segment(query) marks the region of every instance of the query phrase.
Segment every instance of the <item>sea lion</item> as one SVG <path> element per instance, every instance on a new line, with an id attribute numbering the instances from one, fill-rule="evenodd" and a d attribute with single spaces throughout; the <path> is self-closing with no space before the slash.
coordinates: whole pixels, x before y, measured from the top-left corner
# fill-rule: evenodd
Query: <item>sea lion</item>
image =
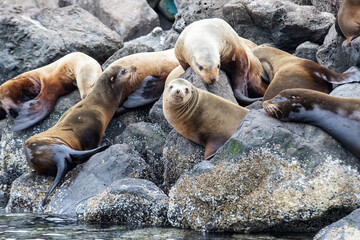
<path id="1" fill-rule="evenodd" d="M 134 78 L 123 87 L 123 93 L 119 105 L 118 114 L 125 112 L 127 109 L 139 107 L 154 102 L 160 98 L 164 88 L 165 81 L 170 72 L 180 64 L 174 54 L 174 49 L 170 49 L 165 51 L 153 52 L 146 52 L 133 54 L 119 59 L 109 65 L 109 67 L 118 66 L 133 66 L 137 68 Z"/>
<path id="2" fill-rule="evenodd" d="M 91 156 L 97 152 L 105 150 L 108 146 L 96 148 L 100 143 L 107 125 L 112 118 L 122 97 L 122 90 L 125 85 L 134 78 L 136 68 L 129 67 L 114 66 L 106 69 L 100 76 L 91 92 L 85 98 L 65 112 L 54 126 L 46 131 L 42 132 L 31 137 L 25 142 L 24 149 L 25 155 L 30 167 L 42 174 L 51 175 L 57 175 L 52 186 L 48 191 L 42 203 L 43 206 L 47 198 L 58 184 L 65 174 L 69 170 L 77 164 L 84 162 Z"/>
<path id="3" fill-rule="evenodd" d="M 250 48 L 257 46 L 249 40 L 239 37 L 230 25 L 222 19 L 214 18 L 196 21 L 187 26 L 180 35 L 175 45 L 175 54 L 181 65 L 185 70 L 190 66 L 207 84 L 215 84 L 218 80 L 220 68 L 230 75 L 230 80 L 234 94 L 238 101 L 242 105 L 247 105 L 257 100 L 261 100 L 261 98 L 265 92 L 268 84 L 261 80 L 262 66 L 258 59 L 255 57 Z"/>
<path id="4" fill-rule="evenodd" d="M 340 6 L 339 11 L 337 17 L 337 23 L 341 31 L 345 37 L 347 41 L 347 45 L 351 47 L 351 40 L 356 37 L 360 35 L 360 0 L 343 0 Z"/>
<path id="5" fill-rule="evenodd" d="M 332 83 L 343 83 L 360 81 L 360 72 L 337 73 L 318 64 L 312 61 L 294 56 L 282 50 L 264 45 L 261 45 L 253 49 L 254 54 L 260 61 L 270 80 L 270 83 L 264 95 L 263 100 L 264 101 L 268 100 L 274 97 L 283 90 L 293 88 L 302 88 L 316 90 L 321 92 L 328 93 L 333 89 Z"/>
<path id="6" fill-rule="evenodd" d="M 336 139 L 359 159 L 360 159 L 360 99 L 352 98 L 336 97 L 317 91 L 306 89 L 296 88 L 281 91 L 277 96 L 272 99 L 263 102 L 263 107 L 268 114 L 283 121 L 289 121 L 307 123 L 321 128 Z"/>
<path id="7" fill-rule="evenodd" d="M 174 80 L 180 77 L 181 75 L 185 73 L 185 72 L 181 65 L 178 66 L 171 71 L 167 77 L 165 82 L 165 86 L 164 89 L 166 89 L 168 84 L 173 80 Z"/>
<path id="8" fill-rule="evenodd" d="M 73 52 L 48 65 L 21 74 L 6 82 L 0 86 L 0 106 L 10 117 L 14 118 L 14 123 L 11 130 L 16 131 L 24 129 L 36 123 L 41 120 L 52 111 L 56 101 L 59 97 L 75 89 L 75 80 L 83 99 L 90 91 L 95 82 L 102 71 L 100 64 L 93 58 L 81 52 Z"/>
<path id="9" fill-rule="evenodd" d="M 164 92 L 163 99 L 163 107 L 164 115 L 169 123 L 183 136 L 205 147 L 204 159 L 210 158 L 232 135 L 236 130 L 242 120 L 249 110 L 211 93 L 202 90 L 195 87 L 188 81 L 182 78 L 178 78 L 170 82 Z"/>

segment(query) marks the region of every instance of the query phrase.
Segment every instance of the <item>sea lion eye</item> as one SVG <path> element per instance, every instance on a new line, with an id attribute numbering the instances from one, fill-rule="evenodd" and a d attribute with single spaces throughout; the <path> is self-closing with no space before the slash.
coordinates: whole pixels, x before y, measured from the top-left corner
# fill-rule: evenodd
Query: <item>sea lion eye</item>
<path id="1" fill-rule="evenodd" d="M 122 75 L 126 73 L 126 71 L 127 70 L 123 69 L 120 71 L 120 75 Z"/>
<path id="2" fill-rule="evenodd" d="M 219 65 L 218 63 L 217 68 L 220 69 L 220 64 Z"/>
<path id="3" fill-rule="evenodd" d="M 199 65 L 199 70 L 202 71 L 203 69 L 203 67 Z"/>
<path id="4" fill-rule="evenodd" d="M 172 89 L 173 87 L 174 86 L 170 86 L 169 89 Z"/>
<path id="5" fill-rule="evenodd" d="M 189 91 L 189 89 L 187 88 L 185 88 L 185 92 L 188 93 Z"/>

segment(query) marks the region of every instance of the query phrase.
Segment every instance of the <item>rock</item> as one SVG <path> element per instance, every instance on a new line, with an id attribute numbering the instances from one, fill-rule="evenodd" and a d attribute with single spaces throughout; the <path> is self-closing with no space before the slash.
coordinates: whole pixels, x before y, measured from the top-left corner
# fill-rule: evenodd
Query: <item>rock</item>
<path id="1" fill-rule="evenodd" d="M 172 48 L 175 44 L 175 42 L 174 42 L 172 47 L 171 44 L 172 46 L 171 40 L 166 37 L 168 37 L 167 35 L 168 31 L 163 31 L 163 29 L 159 27 L 155 27 L 148 35 L 140 37 L 125 43 L 125 47 L 127 47 L 131 45 L 140 45 L 138 44 L 146 45 L 150 48 L 153 48 L 155 52 L 156 51 L 161 51 Z"/>
<path id="2" fill-rule="evenodd" d="M 175 17 L 175 21 L 173 25 L 173 29 L 180 33 L 187 26 L 191 23 L 195 21 L 207 18 L 216 18 L 214 17 L 222 18 L 222 9 L 224 5 L 229 1 L 227 0 L 200 0 L 196 1 L 188 0 L 182 0 L 179 7 L 177 7 L 178 11 Z"/>
<path id="3" fill-rule="evenodd" d="M 43 175 L 38 174 L 34 171 L 24 174 L 15 180 L 11 188 L 11 196 L 9 201 L 6 206 L 6 213 L 24 213 L 42 212 L 43 210 L 39 204 L 45 196 L 45 192 L 50 188 L 52 183 L 49 179 L 50 178 Z"/>
<path id="4" fill-rule="evenodd" d="M 175 5 L 173 0 L 161 0 L 159 3 L 158 8 L 163 15 L 169 20 L 173 21 L 175 20 L 175 16 L 177 12 L 177 9 Z"/>
<path id="5" fill-rule="evenodd" d="M 35 10 L 15 13 L 3 10 L 0 19 L 0 53 L 2 57 L 0 64 L 0 82 L 11 78 L 23 72 L 37 68 L 53 62 L 70 52 L 77 51 L 83 52 L 93 57 L 98 61 L 103 62 L 117 50 L 123 46 L 122 40 L 119 35 L 109 29 L 93 16 L 89 13 L 77 6 L 63 7 L 65 8 Z"/>
<path id="6" fill-rule="evenodd" d="M 114 142 L 115 144 L 122 143 L 127 144 L 136 151 L 140 154 L 141 158 L 145 160 L 151 168 L 155 176 L 155 184 L 160 185 L 163 181 L 163 175 L 164 169 L 163 164 L 161 160 L 163 149 L 165 142 L 166 136 L 164 132 L 159 125 L 151 123 L 145 122 L 141 122 L 137 123 L 133 123 L 128 125 L 123 133 L 117 137 L 116 137 Z"/>
<path id="7" fill-rule="evenodd" d="M 74 216 L 78 205 L 103 192 L 115 181 L 125 178 L 141 178 L 151 180 L 154 178 L 149 165 L 135 152 L 126 144 L 115 144 L 105 151 L 97 154 L 90 158 L 86 163 L 79 165 L 73 170 L 67 174 L 63 183 L 56 189 L 50 202 L 46 207 L 45 211 L 48 213 L 62 214 Z"/>
<path id="8" fill-rule="evenodd" d="M 160 25 L 158 16 L 154 10 L 149 5 L 146 0 L 124 0 L 120 1 L 114 0 L 78 0 L 77 4 L 91 13 L 107 26 L 111 29 L 115 31 L 126 41 L 148 34 L 151 30 Z"/>
<path id="9" fill-rule="evenodd" d="M 355 210 L 350 214 L 342 219 L 322 229 L 315 235 L 314 240 L 338 239 L 354 239 L 352 240 L 360 239 L 360 209 L 356 209 L 358 210 Z"/>
<path id="10" fill-rule="evenodd" d="M 234 0 L 230 1 L 224 5 L 222 13 L 223 17 L 222 17 L 225 21 L 229 23 L 238 34 L 238 35 L 242 37 L 250 40 L 257 44 L 262 44 L 266 43 L 273 44 L 272 36 L 270 31 L 265 31 L 261 24 L 260 26 L 255 24 L 252 18 L 252 14 L 249 10 L 247 6 L 250 2 L 245 0 Z"/>
<path id="11" fill-rule="evenodd" d="M 106 61 L 102 66 L 103 70 L 105 70 L 110 64 L 119 59 L 123 57 L 137 53 L 146 52 L 153 52 L 154 50 L 153 48 L 145 44 L 141 43 L 136 43 L 132 44 L 128 44 L 124 47 L 120 49 L 116 52 L 109 58 Z"/>
<path id="12" fill-rule="evenodd" d="M 169 134 L 173 128 L 166 119 L 163 112 L 163 96 L 161 96 L 159 100 L 155 102 L 149 113 L 149 117 L 152 123 L 155 123 L 159 125 L 165 133 Z"/>
<path id="13" fill-rule="evenodd" d="M 266 232 L 312 232 L 339 219 L 360 206 L 360 177 L 358 160 L 346 150 L 334 139 L 320 129 L 310 125 L 281 122 L 268 116 L 264 111 L 251 110 L 244 119 L 236 132 L 217 153 L 210 162 L 203 162 L 196 165 L 190 173 L 182 175 L 170 192 L 170 198 L 168 218 L 172 226 L 207 231 Z"/>
<path id="14" fill-rule="evenodd" d="M 342 1 L 343 0 L 311 0 L 312 5 L 316 7 L 319 11 L 326 12 L 330 12 L 335 15 L 337 15 L 340 5 Z"/>
<path id="15" fill-rule="evenodd" d="M 316 56 L 318 50 L 320 46 L 317 44 L 307 41 L 299 45 L 296 49 L 294 54 L 293 55 L 298 57 L 307 59 L 315 62 L 317 61 Z"/>
<path id="16" fill-rule="evenodd" d="M 278 48 L 289 50 L 294 49 L 300 44 L 306 41 L 309 41 L 314 43 L 321 44 L 329 29 L 335 21 L 335 18 L 332 14 L 324 12 L 319 12 L 314 6 L 300 6 L 291 2 L 282 0 L 254 0 L 247 4 L 247 8 L 255 24 L 263 28 L 267 31 L 271 33 L 272 39 Z"/>
<path id="17" fill-rule="evenodd" d="M 34 125 L 24 130 L 15 132 L 10 130 L 12 122 L 9 118 L 4 125 L 3 132 L 1 136 L 0 147 L 0 196 L 5 198 L 0 199 L 0 202 L 7 202 L 7 198 L 12 182 L 23 173 L 30 170 L 29 168 L 23 152 L 23 144 L 28 138 L 40 132 L 47 130 L 55 124 L 63 113 L 79 101 L 80 101 L 80 94 L 77 90 L 60 98 L 57 102 L 53 111 L 45 119 Z"/>
<path id="18" fill-rule="evenodd" d="M 351 41 L 351 47 L 348 47 L 344 38 L 340 37 L 337 33 L 334 24 L 330 29 L 322 45 L 318 51 L 316 56 L 318 63 L 334 71 L 339 72 L 343 72 L 349 68 L 353 66 L 360 66 L 360 38 L 358 37 Z"/>
<path id="19" fill-rule="evenodd" d="M 311 0 L 287 0 L 290 1 L 299 5 L 312 5 Z"/>
<path id="20" fill-rule="evenodd" d="M 42 8 L 46 7 L 51 8 L 55 8 L 59 7 L 58 4 L 58 0 L 2 0 L 0 3 L 0 8 L 4 8 L 14 6 L 20 6 L 24 8 Z"/>
<path id="21" fill-rule="evenodd" d="M 85 222 L 102 223 L 106 222 L 111 223 L 121 223 L 151 226 L 163 226 L 167 225 L 167 220 L 168 198 L 155 184 L 149 181 L 143 179 L 125 178 L 114 182 L 103 192 L 91 198 L 79 206 L 76 210 L 78 219 L 84 220 Z"/>
<path id="22" fill-rule="evenodd" d="M 193 166 L 203 160 L 204 152 L 204 148 L 201 146 L 181 136 L 175 129 L 171 131 L 166 139 L 166 142 L 163 151 L 163 156 L 162 160 L 164 167 L 164 181 L 162 187 L 165 193 L 168 193 L 170 189 L 176 182 L 182 174 L 187 172 L 192 169 Z"/>

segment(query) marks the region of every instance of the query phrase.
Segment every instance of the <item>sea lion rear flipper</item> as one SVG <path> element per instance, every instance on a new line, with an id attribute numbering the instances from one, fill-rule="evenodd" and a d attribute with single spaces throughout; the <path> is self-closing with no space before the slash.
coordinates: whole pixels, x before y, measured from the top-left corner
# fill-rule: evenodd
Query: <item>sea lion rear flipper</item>
<path id="1" fill-rule="evenodd" d="M 42 99 L 36 98 L 35 99 L 25 102 L 18 113 L 18 116 L 14 119 L 14 123 L 11 129 L 13 131 L 17 131 L 22 130 L 38 122 L 44 118 L 52 111 L 53 107 L 53 105 L 55 105 L 48 101 Z"/>
<path id="2" fill-rule="evenodd" d="M 238 89 L 234 89 L 234 95 L 238 102 L 241 106 L 246 106 L 251 104 L 255 102 L 256 101 L 262 101 L 263 98 L 262 97 L 254 98 L 250 98 L 245 96 L 241 93 L 240 92 Z"/>
<path id="3" fill-rule="evenodd" d="M 106 145 L 106 146 L 99 147 L 94 149 L 82 151 L 72 150 L 74 151 L 70 152 L 70 157 L 72 161 L 78 163 L 76 164 L 82 163 L 86 161 L 92 156 L 95 154 L 103 151 L 110 147 L 110 145 Z"/>
<path id="4" fill-rule="evenodd" d="M 123 102 L 123 107 L 128 108 L 134 108 L 146 105 L 147 104 L 154 102 L 160 98 L 164 88 L 164 81 L 160 81 L 160 77 L 156 76 L 152 76 L 150 75 L 145 78 L 135 92 L 128 96 L 127 100 Z"/>
<path id="5" fill-rule="evenodd" d="M 56 176 L 52 186 L 51 187 L 47 192 L 45 196 L 45 197 L 41 203 L 41 206 L 44 206 L 49 195 L 50 195 L 60 182 L 61 180 L 65 175 L 67 171 L 67 162 L 63 155 L 55 155 L 53 160 L 56 164 L 57 170 Z"/>

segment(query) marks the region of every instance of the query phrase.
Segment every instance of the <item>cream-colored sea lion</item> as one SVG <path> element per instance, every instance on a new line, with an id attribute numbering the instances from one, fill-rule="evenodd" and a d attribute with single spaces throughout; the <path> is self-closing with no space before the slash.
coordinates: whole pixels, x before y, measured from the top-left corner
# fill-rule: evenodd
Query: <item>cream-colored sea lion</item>
<path id="1" fill-rule="evenodd" d="M 229 139 L 236 130 L 242 120 L 249 110 L 213 94 L 194 87 L 191 83 L 184 79 L 179 78 L 170 82 L 164 91 L 163 100 L 163 108 L 164 114 L 167 120 L 174 128 L 178 132 L 183 136 L 205 147 L 204 159 L 209 158 Z"/>
<path id="2" fill-rule="evenodd" d="M 339 11 L 337 17 L 337 22 L 340 29 L 347 41 L 347 45 L 351 47 L 351 40 L 356 37 L 360 35 L 360 0 L 343 0 L 340 6 Z"/>
<path id="3" fill-rule="evenodd" d="M 263 102 L 263 106 L 268 114 L 283 121 L 289 121 L 307 123 L 321 128 L 336 139 L 359 159 L 360 159 L 360 99 L 337 97 L 316 91 L 306 89 L 297 88 L 281 91 L 275 98 Z"/>
<path id="4" fill-rule="evenodd" d="M 123 87 L 123 92 L 119 107 L 118 113 L 121 113 L 125 111 L 129 108 L 135 108 L 154 102 L 160 98 L 164 88 L 165 81 L 170 72 L 180 64 L 174 54 L 174 49 L 170 49 L 165 51 L 155 52 L 146 52 L 133 54 L 119 59 L 109 65 L 109 67 L 118 66 L 133 66 L 137 68 L 134 78 Z"/>
<path id="5" fill-rule="evenodd" d="M 50 64 L 24 73 L 6 82 L 0 86 L 0 107 L 6 111 L 7 115 L 15 119 L 11 130 L 16 131 L 24 129 L 34 124 L 43 119 L 46 115 L 52 111 L 56 101 L 61 96 L 75 89 L 75 82 L 79 89 L 82 98 L 86 96 L 89 92 L 102 71 L 100 64 L 93 58 L 83 53 L 77 52 L 69 54 Z"/>
<path id="6" fill-rule="evenodd" d="M 165 89 L 166 89 L 168 84 L 173 80 L 177 79 L 178 78 L 184 73 L 185 73 L 185 72 L 181 65 L 178 66 L 172 70 L 166 79 L 165 84 L 164 90 Z"/>
<path id="7" fill-rule="evenodd" d="M 123 87 L 130 81 L 134 80 L 136 68 L 130 67 L 113 66 L 106 69 L 100 76 L 93 89 L 88 96 L 72 107 L 66 112 L 52 128 L 31 137 L 25 142 L 24 149 L 25 154 L 30 167 L 42 174 L 51 175 L 56 175 L 55 181 L 47 193 L 43 201 L 43 205 L 47 198 L 58 184 L 67 171 L 74 167 L 77 164 L 86 161 L 89 157 L 98 152 L 103 150 L 108 147 L 96 148 L 100 143 L 107 125 L 112 118 L 122 97 Z"/>
<path id="8" fill-rule="evenodd" d="M 238 36 L 231 26 L 222 19 L 215 18 L 200 20 L 192 23 L 184 29 L 177 41 L 175 47 L 175 54 L 181 65 L 185 70 L 190 66 L 207 84 L 213 84 L 218 80 L 220 68 L 230 75 L 230 80 L 235 96 L 241 105 L 246 105 L 261 99 L 268 85 L 261 80 L 262 67 L 260 62 L 253 54 L 250 48 L 256 47 L 255 44 Z"/>
<path id="9" fill-rule="evenodd" d="M 328 93 L 332 90 L 332 83 L 339 83 L 356 82 L 360 81 L 360 72 L 337 73 L 318 64 L 312 61 L 294 56 L 282 50 L 264 45 L 261 45 L 253 49 L 254 54 L 260 61 L 270 80 L 270 83 L 264 95 L 263 100 L 264 101 L 268 100 L 274 97 L 283 90 L 293 88 L 302 88 L 316 90 L 321 92 Z"/>

